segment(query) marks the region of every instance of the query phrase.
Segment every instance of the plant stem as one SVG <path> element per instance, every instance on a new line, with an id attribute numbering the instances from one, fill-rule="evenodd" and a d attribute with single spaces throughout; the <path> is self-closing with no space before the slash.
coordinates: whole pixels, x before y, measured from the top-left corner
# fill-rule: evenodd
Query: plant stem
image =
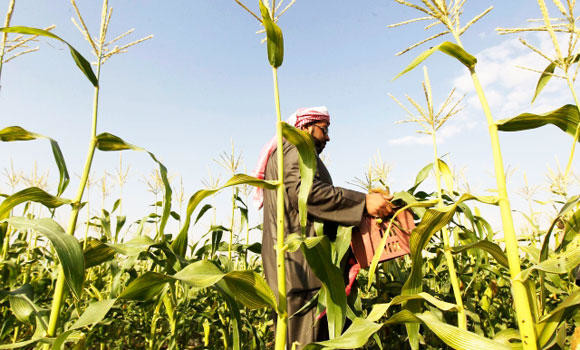
<path id="1" fill-rule="evenodd" d="M 486 117 L 490 136 L 495 168 L 496 181 L 498 188 L 499 204 L 501 213 L 503 230 L 507 256 L 509 264 L 513 295 L 518 324 L 524 350 L 533 349 L 537 349 L 537 338 L 534 321 L 530 306 L 530 302 L 536 302 L 531 300 L 523 281 L 518 278 L 521 269 L 519 255 L 519 249 L 515 232 L 509 199 L 507 193 L 505 174 L 503 164 L 497 126 L 494 121 L 482 88 L 474 68 L 472 67 L 470 71 L 475 88 Z"/>
<path id="2" fill-rule="evenodd" d="M 579 123 L 576 129 L 574 137 L 568 162 L 566 168 L 564 177 L 566 180 L 569 174 L 574 156 L 575 148 L 577 143 L 580 136 L 580 123 Z M 572 94 L 576 105 L 577 110 L 579 108 L 579 104 L 577 96 L 574 89 L 572 81 L 571 82 L 568 72 L 567 75 L 566 73 L 567 83 Z"/>
<path id="3" fill-rule="evenodd" d="M 276 329 L 275 350 L 284 350 L 286 344 L 287 322 L 287 310 L 285 268 L 284 233 L 284 217 L 285 213 L 284 202 L 284 180 L 283 145 L 282 128 L 277 73 L 277 69 L 273 67 L 274 92 L 277 117 L 276 129 L 277 131 L 277 162 L 278 166 L 277 203 L 277 271 L 278 297 L 278 309 Z"/>
<path id="4" fill-rule="evenodd" d="M 0 44 L 0 79 L 1 77 L 2 69 L 4 61 L 5 51 L 6 53 L 6 45 L 7 37 L 8 33 L 4 32 L 2 34 L 2 38 Z M 4 23 L 3 27 L 9 27 L 15 4 L 15 0 L 10 0 Z M 0 81 L 1 83 L 1 78 Z"/>
<path id="5" fill-rule="evenodd" d="M 236 205 L 236 198 L 235 187 L 232 191 L 232 203 L 231 218 L 230 233 L 228 251 L 228 258 L 231 262 L 232 256 L 233 234 L 234 228 L 234 221 Z"/>
<path id="6" fill-rule="evenodd" d="M 449 274 L 454 295 L 458 311 L 457 317 L 458 321 L 458 327 L 467 330 L 467 322 L 465 310 L 463 305 L 459 282 L 455 268 L 449 240 L 449 232 L 446 226 L 442 228 L 442 233 L 444 245 L 444 253 L 449 271 Z M 442 191 L 441 184 L 441 178 L 435 133 L 435 129 L 433 128 L 431 133 L 433 142 L 434 156 L 434 168 L 439 200 L 438 206 L 439 208 L 443 207 Z"/>
<path id="7" fill-rule="evenodd" d="M 97 143 L 96 133 L 97 129 L 98 104 L 99 98 L 99 85 L 94 88 L 91 136 L 87 156 L 77 192 L 77 194 L 73 201 L 73 206 L 67 229 L 67 234 L 74 235 L 80 209 L 80 205 L 88 179 Z M 47 332 L 47 336 L 54 337 L 58 326 L 60 308 L 64 299 L 65 291 L 65 277 L 61 265 L 55 287 Z M 100 77 L 101 56 L 99 51 L 97 63 L 97 68 L 96 75 L 98 81 Z"/>

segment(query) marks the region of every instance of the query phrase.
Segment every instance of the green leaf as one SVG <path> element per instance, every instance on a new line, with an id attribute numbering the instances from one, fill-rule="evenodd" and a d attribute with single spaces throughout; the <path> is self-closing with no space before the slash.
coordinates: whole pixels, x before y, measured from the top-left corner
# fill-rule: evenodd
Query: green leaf
<path id="1" fill-rule="evenodd" d="M 282 31 L 281 30 L 276 23 L 272 20 L 271 15 L 267 7 L 263 4 L 262 0 L 259 0 L 259 5 L 261 13 L 262 19 L 262 23 L 265 29 L 267 37 L 267 45 L 268 59 L 270 64 L 273 68 L 277 68 L 282 65 L 284 53 L 284 47 Z"/>
<path id="2" fill-rule="evenodd" d="M 93 71 L 90 63 L 73 47 L 67 42 L 58 36 L 48 31 L 42 29 L 20 26 L 15 26 L 9 27 L 0 28 L 0 32 L 12 33 L 16 33 L 28 35 L 36 35 L 43 36 L 55 39 L 60 41 L 67 45 L 74 60 L 77 66 L 84 74 L 95 87 L 98 87 L 98 80 Z"/>
<path id="3" fill-rule="evenodd" d="M 324 236 L 319 243 L 312 247 L 308 247 L 304 244 L 300 247 L 312 270 L 321 282 L 322 286 L 319 300 L 326 305 L 327 313 L 328 328 L 330 339 L 337 337 L 341 334 L 346 316 L 346 298 L 344 281 L 340 269 L 332 263 L 330 244 L 328 237 Z"/>
<path id="4" fill-rule="evenodd" d="M 73 342 L 76 340 L 74 339 L 68 339 L 70 338 L 74 338 L 81 339 L 83 333 L 77 330 L 70 329 L 62 333 L 56 338 L 55 338 L 51 348 L 53 350 L 61 350 L 65 349 L 65 344 L 68 342 Z"/>
<path id="5" fill-rule="evenodd" d="M 533 103 L 539 94 L 551 78 L 554 71 L 556 67 L 556 63 L 555 62 L 551 62 L 546 68 L 541 75 L 538 81 L 533 98 L 531 102 L 533 105 Z"/>
<path id="6" fill-rule="evenodd" d="M 12 217 L 7 220 L 10 225 L 20 230 L 24 230 L 31 229 L 47 237 L 51 242 L 56 252 L 61 264 L 64 274 L 66 282 L 75 298 L 80 298 L 84 277 L 84 258 L 82 249 L 79 243 L 75 237 L 66 233 L 62 227 L 52 219 L 45 218 L 39 219 L 29 219 L 21 217 Z"/>
<path id="7" fill-rule="evenodd" d="M 39 203 L 48 208 L 56 208 L 66 204 L 72 204 L 71 200 L 53 196 L 41 189 L 36 187 L 31 187 L 22 190 L 10 196 L 0 203 L 0 219 L 6 218 L 10 215 L 10 211 L 16 206 L 22 203 L 28 202 L 30 201 Z"/>
<path id="8" fill-rule="evenodd" d="M 110 309 L 112 308 L 116 301 L 116 299 L 107 299 L 99 301 L 93 302 L 87 307 L 83 313 L 71 327 L 69 330 L 73 330 L 78 329 L 98 323 L 102 321 Z"/>
<path id="9" fill-rule="evenodd" d="M 446 163 L 442 160 L 437 158 L 439 171 L 444 180 L 445 183 L 449 192 L 453 191 L 453 175 L 450 169 Z"/>
<path id="10" fill-rule="evenodd" d="M 537 270 L 549 273 L 560 274 L 569 273 L 573 269 L 580 264 L 580 236 L 577 236 L 575 240 L 568 245 L 567 249 L 547 259 L 520 272 L 519 278 L 522 280 L 526 280 L 533 270 Z"/>
<path id="11" fill-rule="evenodd" d="M 537 325 L 537 332 L 539 335 L 539 339 L 542 346 L 549 342 L 554 335 L 559 326 L 563 320 L 564 313 L 578 308 L 580 304 L 580 289 L 577 289 L 565 299 L 555 308 L 551 312 L 540 319 Z"/>
<path id="12" fill-rule="evenodd" d="M 580 230 L 580 210 L 578 210 L 565 222 L 564 233 L 561 242 L 556 250 L 558 252 L 566 248 L 571 241 L 579 234 Z"/>
<path id="13" fill-rule="evenodd" d="M 231 290 L 235 291 L 235 298 L 247 307 L 251 309 L 255 309 L 265 307 L 270 307 L 274 310 L 277 310 L 277 302 L 274 294 L 262 276 L 255 272 L 250 270 L 246 271 L 234 271 L 227 273 L 224 277 L 225 282 Z"/>
<path id="14" fill-rule="evenodd" d="M 421 183 L 425 181 L 425 180 L 429 175 L 432 170 L 433 166 L 433 162 L 431 162 L 428 164 L 420 170 L 416 177 L 415 182 L 412 188 L 407 191 L 410 193 L 414 193 L 416 189 Z"/>
<path id="15" fill-rule="evenodd" d="M 154 154 L 142 148 L 125 142 L 125 141 L 118 137 L 109 133 L 102 133 L 97 136 L 97 148 L 102 151 L 114 151 L 133 150 L 146 152 L 154 162 L 158 164 L 161 178 L 164 185 L 164 195 L 162 215 L 159 227 L 158 237 L 164 237 L 164 230 L 170 215 L 171 209 L 171 201 L 172 191 L 167 174 L 167 168 L 158 160 Z"/>
<path id="16" fill-rule="evenodd" d="M 352 237 L 352 232 L 353 226 L 349 226 L 347 227 L 338 225 L 337 234 L 334 242 L 331 242 L 333 257 L 333 263 L 337 266 L 339 266 L 342 259 L 348 250 L 349 249 Z"/>
<path id="17" fill-rule="evenodd" d="M 452 253 L 455 254 L 463 252 L 470 249 L 479 249 L 485 251 L 494 257 L 498 263 L 505 267 L 509 269 L 509 266 L 507 257 L 501 248 L 496 244 L 492 242 L 486 240 L 482 240 L 468 245 L 455 247 L 452 248 Z"/>
<path id="18" fill-rule="evenodd" d="M 349 349 L 362 348 L 367 343 L 369 338 L 383 326 L 365 319 L 356 318 L 347 330 L 341 335 L 331 340 L 323 341 L 310 344 L 304 348 L 304 350 L 327 349 Z"/>
<path id="19" fill-rule="evenodd" d="M 198 214 L 195 221 L 194 222 L 194 226 L 201 218 L 209 209 L 213 208 L 212 205 L 208 204 L 204 205 Z"/>
<path id="20" fill-rule="evenodd" d="M 218 282 L 224 277 L 225 273 L 220 270 L 214 263 L 206 260 L 201 260 L 188 265 L 174 275 L 174 278 L 183 282 L 193 287 L 200 288 L 204 288 L 212 286 Z"/>
<path id="21" fill-rule="evenodd" d="M 184 257 L 187 247 L 188 236 L 187 237 L 192 215 L 195 209 L 203 199 L 225 188 L 233 186 L 245 184 L 257 187 L 269 189 L 275 189 L 277 182 L 263 180 L 243 174 L 236 174 L 231 178 L 222 186 L 216 189 L 210 189 L 200 190 L 190 197 L 186 211 L 185 220 L 181 230 L 171 246 L 172 250 L 178 255 Z"/>
<path id="22" fill-rule="evenodd" d="M 147 236 L 139 236 L 134 238 L 127 242 L 119 244 L 107 244 L 110 248 L 121 254 L 129 257 L 138 255 L 142 252 L 147 251 L 150 247 L 156 243 L 154 240 Z"/>
<path id="23" fill-rule="evenodd" d="M 423 323 L 451 348 L 461 350 L 479 350 L 484 349 L 511 350 L 512 346 L 486 338 L 480 335 L 459 328 L 448 324 L 441 321 L 430 312 L 419 314 L 414 314 L 408 310 L 403 310 L 393 316 L 384 324 L 413 323 Z"/>
<path id="24" fill-rule="evenodd" d="M 282 122 L 282 133 L 285 139 L 296 146 L 299 154 L 300 186 L 298 197 L 299 216 L 302 234 L 306 236 L 307 212 L 307 202 L 317 168 L 317 160 L 315 147 L 311 135 L 286 123 Z"/>
<path id="25" fill-rule="evenodd" d="M 461 47 L 456 44 L 449 42 L 444 42 L 436 46 L 430 48 L 422 53 L 418 56 L 400 73 L 392 80 L 394 80 L 412 70 L 421 63 L 433 53 L 438 50 L 451 56 L 457 59 L 469 69 L 473 68 L 477 62 L 477 60 L 475 57 L 468 53 Z"/>
<path id="26" fill-rule="evenodd" d="M 148 271 L 131 282 L 118 297 L 118 299 L 123 299 L 143 301 L 149 300 L 161 293 L 165 287 L 167 283 L 173 282 L 174 278 L 160 273 Z"/>
<path id="27" fill-rule="evenodd" d="M 84 250 L 84 254 L 85 268 L 89 269 L 88 268 L 96 266 L 113 259 L 116 253 L 114 249 L 110 247 L 105 243 L 93 238 L 89 238 L 86 243 Z"/>
<path id="28" fill-rule="evenodd" d="M 479 197 L 468 194 L 464 194 L 453 204 L 445 207 L 428 209 L 419 224 L 413 231 L 410 238 L 410 252 L 412 263 L 410 274 L 401 291 L 401 295 L 410 295 L 417 294 L 422 290 L 423 272 L 422 274 L 423 262 L 422 251 L 435 233 L 440 230 L 451 221 L 460 203 L 469 200 L 477 200 L 484 203 L 491 204 L 497 204 L 497 197 Z M 419 328 L 417 324 L 406 324 L 407 331 L 412 348 L 418 348 L 418 336 Z M 407 308 L 413 312 L 419 312 L 420 306 L 415 302 L 407 303 Z M 372 277 L 369 270 L 369 281 Z"/>
<path id="29" fill-rule="evenodd" d="M 496 123 L 498 130 L 507 132 L 527 130 L 537 128 L 549 124 L 557 126 L 558 128 L 572 136 L 574 136 L 580 120 L 578 109 L 576 105 L 568 104 L 553 111 L 543 114 L 524 113 L 512 118 L 496 121 Z"/>

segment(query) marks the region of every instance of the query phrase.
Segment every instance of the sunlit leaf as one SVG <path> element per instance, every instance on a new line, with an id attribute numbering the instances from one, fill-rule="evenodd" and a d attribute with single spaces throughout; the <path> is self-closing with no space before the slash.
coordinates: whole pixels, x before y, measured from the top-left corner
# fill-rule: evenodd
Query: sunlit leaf
<path id="1" fill-rule="evenodd" d="M 396 79 L 408 72 L 412 70 L 421 63 L 433 53 L 438 50 L 451 56 L 458 60 L 469 69 L 473 68 L 477 62 L 477 60 L 475 57 L 468 53 L 461 47 L 456 44 L 449 42 L 445 42 L 430 48 L 422 53 L 413 60 L 402 72 L 397 75 L 394 79 Z"/>
<path id="2" fill-rule="evenodd" d="M 81 295 L 84 278 L 84 258 L 82 249 L 79 243 L 75 237 L 66 233 L 62 227 L 53 220 L 48 218 L 36 219 L 31 219 L 20 217 L 12 217 L 7 220 L 10 225 L 20 230 L 25 230 L 29 229 L 37 232 L 45 236 L 50 240 L 59 259 L 63 270 L 66 282 L 74 296 L 78 299 Z"/>
<path id="3" fill-rule="evenodd" d="M 263 3 L 262 0 L 259 0 L 259 5 L 262 17 L 262 23 L 266 31 L 267 39 L 267 46 L 268 58 L 269 62 L 272 67 L 277 68 L 282 65 L 284 53 L 284 45 L 282 31 L 278 26 L 273 20 L 267 8 Z"/>
<path id="4" fill-rule="evenodd" d="M 176 254 L 183 257 L 185 254 L 187 247 L 188 236 L 187 237 L 192 215 L 195 209 L 203 199 L 225 188 L 238 185 L 244 185 L 244 184 L 257 187 L 269 189 L 276 189 L 276 182 L 263 180 L 243 174 L 236 174 L 231 178 L 221 187 L 214 189 L 199 190 L 189 199 L 184 223 L 178 235 L 172 244 L 171 247 Z"/>
<path id="5" fill-rule="evenodd" d="M 552 75 L 553 74 L 556 67 L 556 64 L 552 61 L 546 68 L 541 75 L 538 81 L 533 98 L 532 99 L 531 103 L 533 103 L 539 94 L 549 81 L 551 79 Z"/>
<path id="6" fill-rule="evenodd" d="M 567 104 L 560 108 L 550 112 L 542 114 L 524 113 L 512 118 L 496 121 L 496 123 L 498 130 L 507 132 L 527 130 L 537 128 L 549 124 L 557 126 L 558 128 L 572 136 L 574 136 L 579 122 L 580 120 L 577 106 L 571 104 Z"/>
<path id="7" fill-rule="evenodd" d="M 70 53 L 78 67 L 96 88 L 98 85 L 98 81 L 93 71 L 90 63 L 73 47 L 67 42 L 58 36 L 46 30 L 35 28 L 20 26 L 14 26 L 12 27 L 8 27 L 0 28 L 0 32 L 12 33 L 16 33 L 28 35 L 36 35 L 48 37 L 58 40 L 62 42 L 68 46 Z"/>
<path id="8" fill-rule="evenodd" d="M 159 167 L 159 171 L 164 187 L 164 194 L 163 207 L 158 236 L 163 238 L 164 234 L 164 230 L 170 215 L 171 209 L 171 202 L 172 190 L 168 179 L 167 168 L 158 160 L 154 154 L 144 149 L 128 143 L 117 136 L 107 133 L 102 133 L 97 136 L 97 148 L 102 151 L 118 151 L 129 150 L 142 151 L 147 153 L 155 163 L 157 163 Z"/>
<path id="9" fill-rule="evenodd" d="M 3 200 L 0 204 L 0 219 L 7 218 L 14 207 L 20 204 L 31 201 L 32 202 L 36 202 L 41 204 L 48 208 L 56 208 L 66 204 L 72 204 L 71 200 L 53 196 L 41 189 L 36 187 L 31 187 L 22 190 L 14 194 Z"/>
<path id="10" fill-rule="evenodd" d="M 494 257 L 498 263 L 505 267 L 509 269 L 509 266 L 507 257 L 501 248 L 496 244 L 492 242 L 486 240 L 482 240 L 468 245 L 453 247 L 451 252 L 455 254 L 458 253 L 463 252 L 470 249 L 479 249 L 485 251 Z"/>
<path id="11" fill-rule="evenodd" d="M 298 197 L 298 203 L 300 223 L 303 235 L 306 235 L 307 213 L 307 202 L 310 192 L 315 174 L 317 170 L 317 160 L 315 147 L 312 138 L 309 134 L 286 123 L 282 122 L 282 132 L 285 139 L 297 147 L 299 155 L 300 187 Z"/>

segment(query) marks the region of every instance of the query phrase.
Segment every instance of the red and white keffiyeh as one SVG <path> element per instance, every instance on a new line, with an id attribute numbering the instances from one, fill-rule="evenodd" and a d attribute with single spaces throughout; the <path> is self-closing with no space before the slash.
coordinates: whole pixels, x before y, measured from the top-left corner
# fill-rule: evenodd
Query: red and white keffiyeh
<path id="1" fill-rule="evenodd" d="M 330 116 L 326 107 L 324 106 L 315 107 L 300 108 L 288 118 L 287 123 L 297 128 L 300 128 L 311 123 L 322 121 L 330 122 Z M 257 166 L 252 175 L 263 180 L 265 177 L 265 171 L 268 160 L 270 156 L 277 147 L 277 142 L 276 137 L 273 137 L 261 150 Z M 259 209 L 261 209 L 263 205 L 263 188 L 256 188 L 256 194 L 254 198 Z"/>

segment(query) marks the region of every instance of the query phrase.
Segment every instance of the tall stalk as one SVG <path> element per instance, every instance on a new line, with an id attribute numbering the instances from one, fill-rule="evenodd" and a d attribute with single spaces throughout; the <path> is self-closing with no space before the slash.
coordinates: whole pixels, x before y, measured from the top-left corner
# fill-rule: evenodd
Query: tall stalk
<path id="1" fill-rule="evenodd" d="M 98 85 L 94 87 L 91 132 L 90 140 L 86 158 L 76 195 L 73 200 L 73 205 L 66 232 L 71 235 L 74 235 L 80 209 L 80 205 L 89 176 L 95 151 L 97 144 L 97 124 L 99 95 L 100 87 Z M 60 267 L 55 287 L 47 332 L 47 336 L 51 337 L 55 336 L 58 325 L 60 310 L 65 294 L 65 277 L 62 267 Z M 102 9 L 100 31 L 100 38 L 96 52 L 97 56 L 96 69 L 97 82 L 100 78 L 100 74 L 105 31 L 106 20 L 108 5 L 108 0 L 104 0 Z"/>
<path id="2" fill-rule="evenodd" d="M 277 146 L 278 181 L 277 188 L 277 272 L 278 294 L 278 309 L 276 329 L 276 350 L 285 350 L 288 319 L 287 310 L 285 261 L 284 238 L 284 215 L 285 211 L 284 204 L 284 194 L 285 192 L 283 174 L 284 176 L 283 149 L 282 122 L 281 116 L 277 72 L 277 68 L 272 67 L 274 86 L 274 92 L 277 120 L 276 126 Z"/>
<path id="3" fill-rule="evenodd" d="M 487 121 L 491 142 L 501 216 L 507 255 L 508 259 L 516 314 L 522 343 L 524 350 L 537 349 L 537 335 L 531 309 L 531 302 L 535 302 L 528 293 L 523 281 L 518 278 L 521 270 L 517 240 L 506 186 L 506 181 L 498 133 L 498 128 L 493 118 L 475 69 L 475 61 L 471 64 L 467 65 L 476 91 Z M 434 20 L 442 24 L 446 30 L 419 42 L 400 52 L 402 54 L 417 46 L 446 34 L 451 34 L 460 48 L 464 51 L 460 36 L 471 26 L 492 10 L 492 6 L 487 9 L 467 23 L 464 27 L 460 27 L 460 16 L 463 12 L 464 1 L 453 1 L 431 0 L 421 0 L 425 7 L 413 4 L 405 0 L 394 0 L 399 3 L 417 10 L 428 15 L 415 20 Z M 389 26 L 394 27 L 414 22 L 414 21 L 405 21 Z"/>
<path id="4" fill-rule="evenodd" d="M 2 36 L 0 43 L 0 79 L 1 77 L 2 69 L 4 61 L 4 57 L 6 52 L 6 47 L 7 37 L 8 33 L 4 32 L 3 31 Z M 9 4 L 4 23 L 3 27 L 9 27 L 12 16 L 14 9 L 15 4 L 15 0 L 10 0 Z"/>
<path id="5" fill-rule="evenodd" d="M 528 293 L 528 290 L 522 280 L 518 278 L 521 268 L 519 254 L 519 248 L 515 231 L 510 203 L 507 191 L 506 180 L 498 133 L 498 129 L 495 123 L 478 77 L 474 67 L 470 67 L 470 74 L 481 105 L 486 117 L 491 143 L 494 163 L 496 182 L 498 189 L 498 196 L 506 249 L 510 272 L 515 309 L 522 343 L 524 350 L 528 350 L 537 349 L 537 337 L 534 320 L 530 306 L 530 302 L 535 302 Z M 453 35 L 458 45 L 463 47 L 458 34 L 454 32 Z"/>

